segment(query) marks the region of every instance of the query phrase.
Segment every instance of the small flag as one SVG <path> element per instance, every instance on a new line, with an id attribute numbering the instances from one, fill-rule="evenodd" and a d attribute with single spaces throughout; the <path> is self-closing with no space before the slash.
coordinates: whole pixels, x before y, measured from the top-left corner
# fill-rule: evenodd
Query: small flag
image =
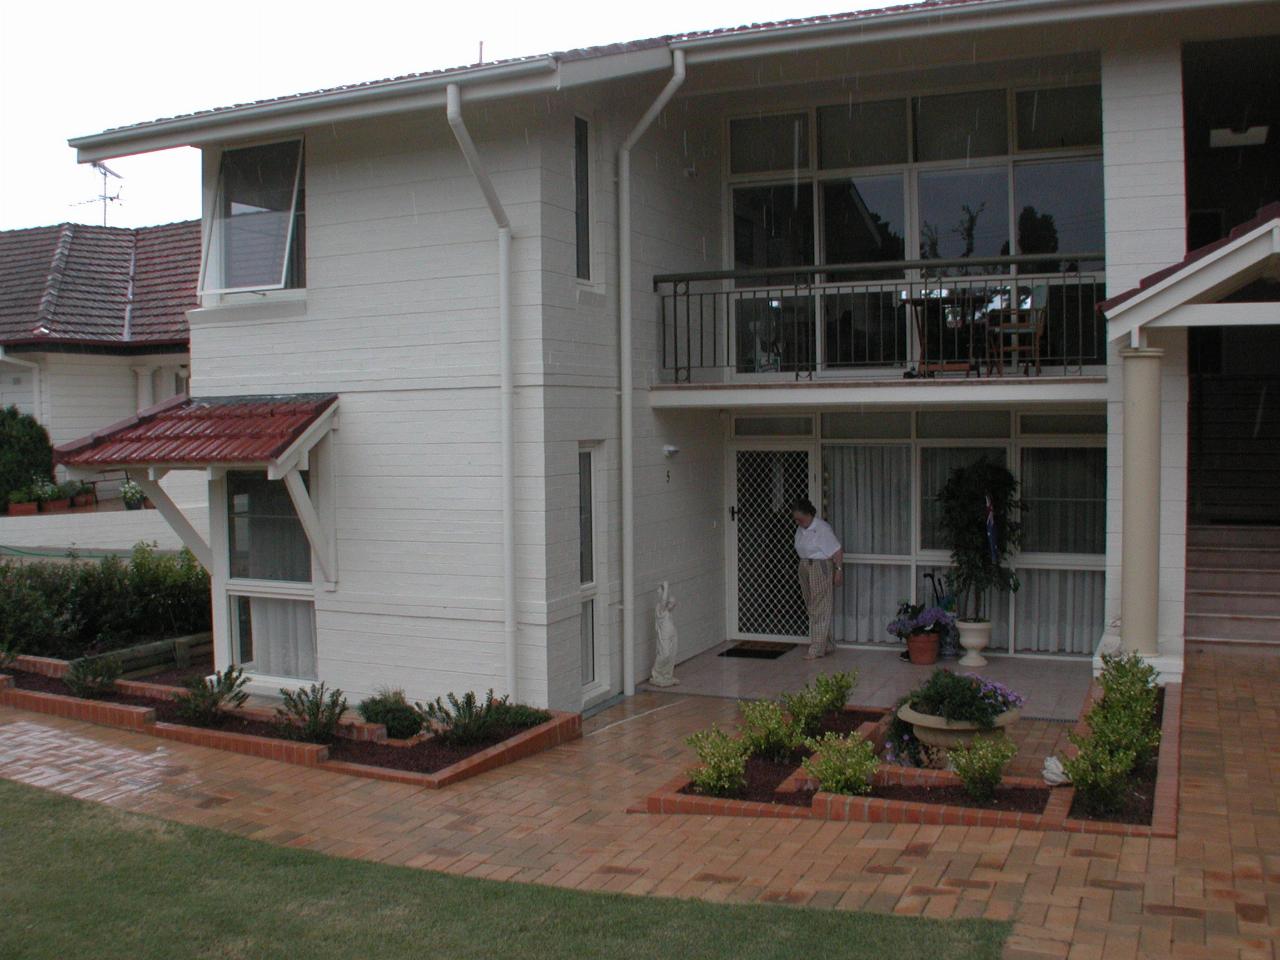
<path id="1" fill-rule="evenodd" d="M 985 525 L 992 564 L 998 563 L 998 551 L 996 537 L 994 510 L 991 495 L 987 494 L 985 498 Z"/>

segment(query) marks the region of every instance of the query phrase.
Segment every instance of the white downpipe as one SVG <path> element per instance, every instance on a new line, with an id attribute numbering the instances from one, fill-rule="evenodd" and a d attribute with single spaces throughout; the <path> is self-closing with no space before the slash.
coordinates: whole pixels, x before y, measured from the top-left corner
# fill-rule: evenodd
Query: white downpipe
<path id="1" fill-rule="evenodd" d="M 512 334 L 510 309 L 511 251 L 511 230 L 509 220 L 490 177 L 482 164 L 462 116 L 460 90 L 458 84 L 449 84 L 446 91 L 446 109 L 448 121 L 466 161 L 480 188 L 497 226 L 499 351 L 500 355 L 500 418 L 502 481 L 502 547 L 503 569 L 504 669 L 506 691 L 514 701 L 517 697 L 517 640 L 515 548 L 514 384 Z"/>
<path id="2" fill-rule="evenodd" d="M 619 265 L 620 439 L 622 522 L 622 612 L 623 688 L 627 696 L 635 694 L 636 676 L 635 651 L 635 578 L 633 405 L 632 288 L 630 151 L 677 91 L 685 80 L 685 53 L 678 49 L 673 52 L 673 73 L 666 85 L 620 146 L 618 154 L 618 247 Z"/>

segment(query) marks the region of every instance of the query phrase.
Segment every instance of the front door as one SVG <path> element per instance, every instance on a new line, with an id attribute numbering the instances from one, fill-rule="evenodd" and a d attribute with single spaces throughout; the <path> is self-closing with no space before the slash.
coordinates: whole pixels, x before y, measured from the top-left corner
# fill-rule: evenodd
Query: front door
<path id="1" fill-rule="evenodd" d="M 808 621 L 798 582 L 790 504 L 798 497 L 810 496 L 814 458 L 808 446 L 734 449 L 729 496 L 730 514 L 729 628 L 736 638 L 799 640 L 807 639 Z"/>

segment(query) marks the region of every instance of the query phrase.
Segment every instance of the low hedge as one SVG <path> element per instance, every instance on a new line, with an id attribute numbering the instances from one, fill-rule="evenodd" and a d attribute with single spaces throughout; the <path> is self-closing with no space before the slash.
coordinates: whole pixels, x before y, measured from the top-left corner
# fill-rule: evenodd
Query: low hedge
<path id="1" fill-rule="evenodd" d="M 210 577 L 187 549 L 176 555 L 163 555 L 147 544 L 137 544 L 127 562 L 113 556 L 97 562 L 0 562 L 0 647 L 35 655 L 72 659 L 113 650 L 143 642 L 209 631 L 211 622 Z"/>

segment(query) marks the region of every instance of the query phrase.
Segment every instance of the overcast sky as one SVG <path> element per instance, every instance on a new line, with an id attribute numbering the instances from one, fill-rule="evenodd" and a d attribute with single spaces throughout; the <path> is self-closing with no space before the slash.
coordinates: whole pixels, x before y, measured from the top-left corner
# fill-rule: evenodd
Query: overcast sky
<path id="1" fill-rule="evenodd" d="M 66 139 L 125 124 L 278 95 L 474 62 L 483 39 L 485 61 L 692 30 L 886 5 L 889 0 L 683 0 L 540 4 L 491 0 L 485 3 L 393 2 L 334 3 L 225 0 L 211 6 L 179 2 L 21 2 L 0 0 L 0 230 L 70 221 L 102 223 L 101 203 L 90 202 L 101 190 L 101 177 L 90 167 L 77 165 Z M 154 224 L 195 217 L 199 213 L 198 154 L 185 148 L 110 161 L 109 166 L 125 179 L 108 183 L 108 192 L 121 191 L 121 202 L 108 206 L 108 224 L 119 226 Z"/>

